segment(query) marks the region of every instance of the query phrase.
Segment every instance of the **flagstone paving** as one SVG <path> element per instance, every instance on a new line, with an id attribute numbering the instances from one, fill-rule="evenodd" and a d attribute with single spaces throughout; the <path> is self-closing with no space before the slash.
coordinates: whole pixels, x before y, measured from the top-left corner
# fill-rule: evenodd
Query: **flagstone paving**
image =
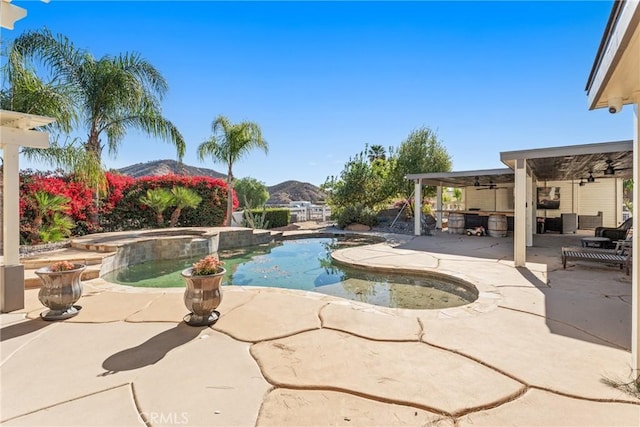
<path id="1" fill-rule="evenodd" d="M 346 249 L 335 254 L 340 260 L 376 270 L 415 270 L 453 275 L 478 287 L 479 299 L 468 306 L 439 310 L 411 310 L 380 307 L 304 291 L 260 288 L 224 288 L 219 321 L 210 327 L 190 327 L 181 322 L 186 313 L 181 289 L 137 289 L 110 284 L 101 279 L 85 281 L 80 315 L 62 322 L 45 322 L 38 316 L 44 309 L 37 299 L 37 289 L 26 290 L 24 310 L 0 315 L 0 421 L 3 425 L 234 426 L 491 426 L 514 425 L 541 426 L 637 426 L 640 421 L 640 400 L 606 384 L 602 380 L 630 381 L 631 282 L 616 268 L 571 265 L 564 271 L 559 263 L 559 249 L 545 244 L 531 250 L 527 268 L 515 269 L 510 260 L 510 239 L 466 237 L 439 234 L 431 237 L 394 237 L 394 247 L 388 244 Z"/>

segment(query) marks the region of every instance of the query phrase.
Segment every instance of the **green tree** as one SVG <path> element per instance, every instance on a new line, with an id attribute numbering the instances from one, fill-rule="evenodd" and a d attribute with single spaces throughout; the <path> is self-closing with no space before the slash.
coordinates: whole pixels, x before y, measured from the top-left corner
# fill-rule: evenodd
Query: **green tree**
<path id="1" fill-rule="evenodd" d="M 631 179 L 625 179 L 623 182 L 623 203 L 632 214 L 633 212 L 633 189 L 634 181 Z"/>
<path id="2" fill-rule="evenodd" d="M 392 163 L 390 174 L 390 180 L 391 192 L 408 199 L 414 190 L 414 184 L 405 178 L 407 174 L 437 172 L 447 172 L 451 170 L 452 163 L 449 155 L 436 134 L 430 129 L 425 126 L 411 132 L 405 141 L 402 142 Z M 435 194 L 435 189 L 425 187 L 425 192 L 423 195 L 431 196 Z"/>
<path id="3" fill-rule="evenodd" d="M 254 178 L 248 177 L 237 179 L 234 183 L 236 194 L 241 206 L 246 209 L 253 209 L 261 207 L 266 203 L 270 196 L 268 191 L 264 183 Z"/>
<path id="4" fill-rule="evenodd" d="M 172 212 L 170 220 L 170 227 L 175 227 L 181 214 L 183 208 L 190 208 L 194 209 L 201 203 L 202 199 L 194 190 L 179 186 L 172 188 L 171 193 L 172 198 L 171 202 L 172 205 L 176 206 L 175 210 Z"/>
<path id="5" fill-rule="evenodd" d="M 372 209 L 377 207 L 389 198 L 388 187 L 386 183 L 388 176 L 388 164 L 385 160 L 377 159 L 373 163 L 369 162 L 365 152 L 361 152 L 348 160 L 338 177 L 332 176 L 327 178 L 321 189 L 327 193 L 327 203 L 332 207 L 332 213 L 339 215 L 346 207 L 355 206 Z"/>
<path id="6" fill-rule="evenodd" d="M 263 137 L 260 127 L 253 122 L 245 121 L 235 124 L 231 123 L 225 116 L 219 115 L 212 123 L 212 128 L 213 134 L 210 138 L 199 145 L 197 150 L 200 160 L 204 160 L 209 155 L 214 162 L 224 163 L 228 166 L 227 178 L 228 196 L 227 200 L 226 223 L 227 227 L 231 225 L 233 206 L 233 165 L 238 161 L 249 153 L 252 149 L 260 149 L 268 154 L 268 143 Z"/>
<path id="7" fill-rule="evenodd" d="M 163 214 L 166 209 L 173 205 L 173 196 L 171 192 L 164 188 L 147 189 L 146 195 L 141 196 L 139 200 L 143 205 L 147 206 L 155 212 L 157 225 L 162 228 L 164 222 Z"/>
<path id="8" fill-rule="evenodd" d="M 40 114 L 46 113 L 56 119 L 63 129 L 68 131 L 71 124 L 77 124 L 87 132 L 87 141 L 80 141 L 80 147 L 75 143 L 54 147 L 54 151 L 38 150 L 28 150 L 30 156 L 36 157 L 45 151 L 43 159 L 79 173 L 79 177 L 89 177 L 98 187 L 105 184 L 101 160 L 104 147 L 115 157 L 119 146 L 128 130 L 136 130 L 176 145 L 178 157 L 182 158 L 185 151 L 185 143 L 181 134 L 171 122 L 162 116 L 160 104 L 168 88 L 167 83 L 157 69 L 137 54 L 128 53 L 96 59 L 87 51 L 76 48 L 68 38 L 62 35 L 55 36 L 47 29 L 25 32 L 13 41 L 9 50 L 7 63 L 4 69 L 10 87 L 2 97 L 18 111 L 29 111 Z M 38 78 L 34 69 L 50 77 L 49 84 Z"/>

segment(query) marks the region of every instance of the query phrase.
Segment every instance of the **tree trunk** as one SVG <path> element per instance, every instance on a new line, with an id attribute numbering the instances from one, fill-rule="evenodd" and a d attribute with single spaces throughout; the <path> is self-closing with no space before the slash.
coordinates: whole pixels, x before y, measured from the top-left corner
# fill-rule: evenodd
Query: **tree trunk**
<path id="1" fill-rule="evenodd" d="M 85 151 L 88 153 L 92 153 L 99 159 L 101 158 L 102 148 L 100 143 L 99 134 L 93 129 L 89 132 L 87 144 L 85 142 Z M 100 203 L 99 192 L 97 188 L 95 190 L 95 198 L 94 202 L 95 212 L 91 214 L 89 220 L 98 227 L 99 223 L 99 207 Z"/>
<path id="2" fill-rule="evenodd" d="M 158 212 L 156 215 L 156 219 L 159 227 L 162 227 L 164 222 L 164 220 L 162 212 Z"/>
<path id="3" fill-rule="evenodd" d="M 170 222 L 170 227 L 175 227 L 177 223 L 181 213 L 181 208 L 177 206 L 171 215 Z"/>
<path id="4" fill-rule="evenodd" d="M 233 203 L 233 190 L 232 181 L 233 177 L 231 163 L 228 170 L 227 185 L 228 189 L 227 206 L 226 225 L 230 227 L 232 223 Z"/>

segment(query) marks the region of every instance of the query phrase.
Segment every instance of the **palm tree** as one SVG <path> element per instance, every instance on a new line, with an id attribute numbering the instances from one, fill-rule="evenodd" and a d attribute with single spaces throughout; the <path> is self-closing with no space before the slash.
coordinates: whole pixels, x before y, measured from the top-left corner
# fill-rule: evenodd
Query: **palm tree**
<path id="1" fill-rule="evenodd" d="M 381 145 L 373 145 L 369 147 L 368 146 L 367 155 L 369 160 L 372 164 L 376 159 L 386 160 L 386 155 L 384 147 Z"/>
<path id="2" fill-rule="evenodd" d="M 162 188 L 148 189 L 145 195 L 140 197 L 140 201 L 142 204 L 147 206 L 155 212 L 156 216 L 156 220 L 158 227 L 162 227 L 164 222 L 163 212 L 173 204 L 173 197 L 169 190 Z"/>
<path id="3" fill-rule="evenodd" d="M 68 203 L 71 202 L 69 198 L 59 195 L 55 195 L 38 189 L 33 195 L 33 199 L 31 204 L 35 212 L 33 223 L 34 229 L 38 229 L 43 226 L 44 218 L 56 212 L 66 212 L 69 208 Z"/>
<path id="4" fill-rule="evenodd" d="M 87 140 L 82 142 L 80 147 L 68 146 L 68 151 L 55 150 L 45 154 L 43 158 L 78 172 L 84 167 L 93 172 L 101 168 L 102 151 L 106 146 L 111 155 L 116 155 L 119 146 L 128 130 L 135 129 L 147 134 L 170 142 L 176 146 L 178 157 L 183 158 L 186 143 L 177 128 L 161 114 L 160 103 L 167 90 L 167 83 L 157 69 L 137 54 L 128 53 L 96 59 L 88 52 L 77 48 L 63 35 L 54 36 L 48 29 L 25 32 L 12 42 L 7 55 L 8 59 L 4 71 L 11 88 L 3 93 L 3 105 L 12 105 L 14 110 L 49 115 L 56 119 L 64 131 L 69 131 L 71 124 L 79 124 L 87 133 Z M 51 78 L 47 84 L 36 76 L 35 68 Z M 45 150 L 38 150 L 32 157 Z"/>
<path id="5" fill-rule="evenodd" d="M 176 206 L 175 210 L 172 213 L 170 220 L 170 227 L 175 227 L 181 214 L 182 209 L 187 208 L 196 208 L 201 203 L 202 199 L 194 190 L 179 186 L 174 188 L 171 190 L 172 200 L 172 204 Z"/>
<path id="6" fill-rule="evenodd" d="M 54 212 L 50 219 L 49 224 L 40 228 L 38 232 L 41 241 L 45 243 L 61 241 L 65 238 L 70 236 L 75 224 L 72 218 L 59 212 Z"/>
<path id="7" fill-rule="evenodd" d="M 212 123 L 212 128 L 213 134 L 210 138 L 199 145 L 197 150 L 199 159 L 203 160 L 210 155 L 214 162 L 226 163 L 228 167 L 227 180 L 228 193 L 227 202 L 226 223 L 227 227 L 231 225 L 233 206 L 233 164 L 249 153 L 253 149 L 259 148 L 268 154 L 268 145 L 267 141 L 263 139 L 261 130 L 259 126 L 253 122 L 245 121 L 236 124 L 232 124 L 225 116 L 219 115 Z"/>
<path id="8" fill-rule="evenodd" d="M 29 203 L 34 211 L 34 215 L 32 231 L 30 233 L 30 239 L 34 242 L 39 241 L 41 237 L 40 233 L 44 228 L 43 226 L 46 218 L 57 213 L 66 212 L 69 208 L 70 199 L 60 195 L 55 195 L 42 190 L 38 190 L 33 195 L 33 199 L 30 199 Z"/>

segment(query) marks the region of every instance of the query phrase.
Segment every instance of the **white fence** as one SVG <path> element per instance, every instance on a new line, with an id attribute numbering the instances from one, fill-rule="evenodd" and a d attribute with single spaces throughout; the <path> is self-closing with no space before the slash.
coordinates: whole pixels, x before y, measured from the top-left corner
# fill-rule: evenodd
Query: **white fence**
<path id="1" fill-rule="evenodd" d="M 316 220 L 319 221 L 325 221 L 329 218 L 331 214 L 331 208 L 325 205 L 309 205 L 311 206 L 291 207 L 286 207 L 290 210 L 291 216 L 291 223 L 296 222 Z"/>
<path id="2" fill-rule="evenodd" d="M 318 221 L 327 221 L 331 215 L 331 210 L 329 206 L 323 205 L 310 205 L 306 206 L 298 206 L 294 207 L 286 206 L 276 206 L 279 207 L 289 209 L 291 214 L 290 223 L 315 220 Z M 232 213 L 232 226 L 243 226 L 244 216 L 244 211 L 237 211 Z M 276 207 L 272 205 L 267 205 L 270 207 Z"/>

